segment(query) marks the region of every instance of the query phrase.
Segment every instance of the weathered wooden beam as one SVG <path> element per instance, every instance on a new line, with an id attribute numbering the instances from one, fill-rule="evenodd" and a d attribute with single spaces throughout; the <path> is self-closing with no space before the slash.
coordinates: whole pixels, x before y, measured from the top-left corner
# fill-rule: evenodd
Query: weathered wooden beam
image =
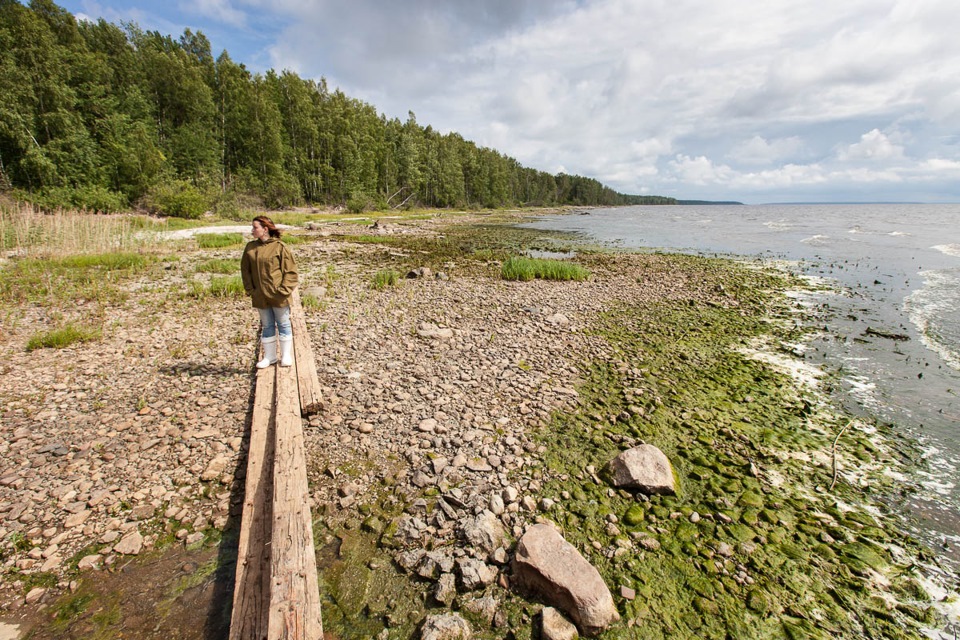
<path id="1" fill-rule="evenodd" d="M 322 410 L 323 404 L 320 385 L 310 337 L 307 328 L 300 298 L 299 289 L 295 289 L 290 299 L 291 313 L 291 319 L 294 341 L 294 346 L 301 415 L 309 415 Z"/>
<path id="2" fill-rule="evenodd" d="M 271 579 L 268 636 L 270 640 L 322 640 L 323 634 L 319 591 L 308 484 L 307 480 L 305 448 L 296 378 L 290 368 L 277 367 L 275 420 L 276 424 L 276 439 L 273 482 L 274 492 L 271 541 Z"/>
<path id="3" fill-rule="evenodd" d="M 270 582 L 270 536 L 272 532 L 272 516 L 275 427 L 274 414 L 276 367 L 258 369 L 248 448 L 244 499 L 237 558 L 236 577 L 229 640 L 261 640 L 267 637 Z"/>

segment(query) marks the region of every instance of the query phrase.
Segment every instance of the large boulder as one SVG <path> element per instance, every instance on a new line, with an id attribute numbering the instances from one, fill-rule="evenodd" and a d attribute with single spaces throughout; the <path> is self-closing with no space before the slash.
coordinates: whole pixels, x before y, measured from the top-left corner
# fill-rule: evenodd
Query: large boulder
<path id="1" fill-rule="evenodd" d="M 611 594 L 597 570 L 553 527 L 547 524 L 536 524 L 527 529 L 517 545 L 513 566 L 514 578 L 519 586 L 537 594 L 547 603 L 564 611 L 573 619 L 585 636 L 597 635 L 619 619 Z"/>
<path id="2" fill-rule="evenodd" d="M 614 486 L 637 489 L 648 494 L 675 494 L 675 484 L 671 463 L 664 453 L 655 446 L 644 444 L 625 451 L 621 453 L 609 463 L 608 467 Z"/>

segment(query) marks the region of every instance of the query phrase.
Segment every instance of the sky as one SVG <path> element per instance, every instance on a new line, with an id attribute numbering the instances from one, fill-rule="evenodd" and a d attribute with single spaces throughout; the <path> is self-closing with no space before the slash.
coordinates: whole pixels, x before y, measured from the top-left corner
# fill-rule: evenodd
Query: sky
<path id="1" fill-rule="evenodd" d="M 495 149 L 534 169 L 592 177 L 622 193 L 746 202 L 960 202 L 960 15 L 953 0 L 482 0 L 62 0 L 57 3 L 81 19 L 134 22 L 142 28 L 178 37 L 186 28 L 206 34 L 216 57 L 223 50 L 254 73 L 287 69 L 373 105 L 381 114 L 404 121 L 412 111 L 418 123 Z"/>

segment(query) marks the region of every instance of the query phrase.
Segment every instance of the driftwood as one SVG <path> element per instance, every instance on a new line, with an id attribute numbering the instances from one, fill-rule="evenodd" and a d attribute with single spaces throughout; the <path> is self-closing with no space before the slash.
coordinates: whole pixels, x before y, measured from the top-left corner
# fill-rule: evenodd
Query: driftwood
<path id="1" fill-rule="evenodd" d="M 306 325 L 300 297 L 299 290 L 295 289 L 290 299 L 292 331 L 293 330 L 297 383 L 299 391 L 300 411 L 302 415 L 310 415 L 323 409 L 324 404 L 322 400 L 321 391 L 317 370 L 309 334 Z"/>
<path id="2" fill-rule="evenodd" d="M 258 371 L 248 450 L 244 500 L 237 559 L 237 570 L 229 639 L 237 640 L 266 638 L 270 587 L 270 540 L 272 522 L 274 441 L 275 421 L 274 416 L 276 367 L 269 367 Z"/>
<path id="3" fill-rule="evenodd" d="M 323 636 L 318 582 L 306 466 L 304 443 L 297 389 L 297 380 L 289 369 L 278 368 L 276 402 L 276 441 L 273 483 L 274 494 L 271 542 L 271 580 L 268 639 L 321 640 Z"/>
<path id="4" fill-rule="evenodd" d="M 883 331 L 868 326 L 863 335 L 869 335 L 877 337 L 899 341 L 906 341 L 910 339 L 908 335 Z"/>
<path id="5" fill-rule="evenodd" d="M 840 438 L 852 422 L 848 421 L 837 435 L 833 444 L 833 478 L 828 491 L 832 491 L 837 481 L 838 477 L 837 454 L 837 445 Z"/>
<path id="6" fill-rule="evenodd" d="M 236 580 L 229 638 L 233 640 L 322 640 L 323 636 L 318 577 L 316 563 L 300 406 L 301 396 L 298 369 L 309 369 L 298 348 L 294 351 L 295 367 L 272 366 L 258 371 L 250 432 L 244 502 L 238 550 Z M 300 334 L 309 344 L 309 338 L 304 326 Z M 307 354 L 312 365 L 312 353 Z"/>

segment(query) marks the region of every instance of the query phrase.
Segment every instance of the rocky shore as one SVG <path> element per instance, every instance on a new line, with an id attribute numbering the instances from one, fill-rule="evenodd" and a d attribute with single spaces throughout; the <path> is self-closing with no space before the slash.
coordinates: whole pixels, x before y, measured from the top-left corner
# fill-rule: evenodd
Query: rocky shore
<path id="1" fill-rule="evenodd" d="M 338 638 L 572 637 L 578 631 L 604 637 L 854 637 L 858 634 L 909 638 L 942 623 L 909 564 L 922 551 L 886 526 L 879 501 L 864 502 L 864 492 L 882 489 L 884 469 L 900 462 L 872 425 L 852 425 L 840 450 L 829 447 L 844 421 L 785 374 L 750 356 L 765 334 L 773 352 L 798 326 L 776 299 L 779 277 L 729 263 L 672 256 L 583 253 L 576 259 L 593 273 L 586 282 L 502 281 L 499 257 L 547 242 L 531 233 L 501 231 L 521 214 L 497 219 L 448 216 L 376 223 L 325 223 L 296 231 L 304 306 L 326 403 L 323 411 L 304 420 L 327 632 Z M 4 578 L 0 586 L 0 619 L 32 628 L 36 637 L 81 637 L 97 628 L 95 604 L 110 598 L 93 587 L 124 571 L 149 580 L 149 559 L 191 552 L 166 581 L 194 576 L 187 587 L 160 589 L 172 601 L 193 598 L 192 614 L 154 602 L 153 619 L 139 628 L 120 603 L 102 627 L 127 628 L 126 637 L 153 637 L 175 610 L 181 637 L 223 637 L 234 538 L 240 507 L 256 345 L 256 316 L 244 298 L 189 296 L 189 282 L 210 280 L 197 266 L 206 260 L 239 258 L 239 248 L 202 250 L 182 238 L 156 247 L 151 267 L 113 283 L 119 293 L 59 306 L 32 303 L 9 311 L 4 321 L 0 427 L 0 525 Z M 607 595 L 559 595 L 524 573 L 525 535 L 546 525 L 594 571 Z M 617 487 L 606 466 L 619 452 L 650 443 L 663 451 L 678 482 L 675 493 Z M 100 323 L 101 340 L 67 348 L 24 351 L 30 334 L 64 319 Z M 388 268 L 409 277 L 383 289 L 373 286 L 375 273 Z M 583 598 L 607 601 L 602 612 L 584 609 Z M 835 464 L 841 468 L 839 487 L 826 491 Z"/>

